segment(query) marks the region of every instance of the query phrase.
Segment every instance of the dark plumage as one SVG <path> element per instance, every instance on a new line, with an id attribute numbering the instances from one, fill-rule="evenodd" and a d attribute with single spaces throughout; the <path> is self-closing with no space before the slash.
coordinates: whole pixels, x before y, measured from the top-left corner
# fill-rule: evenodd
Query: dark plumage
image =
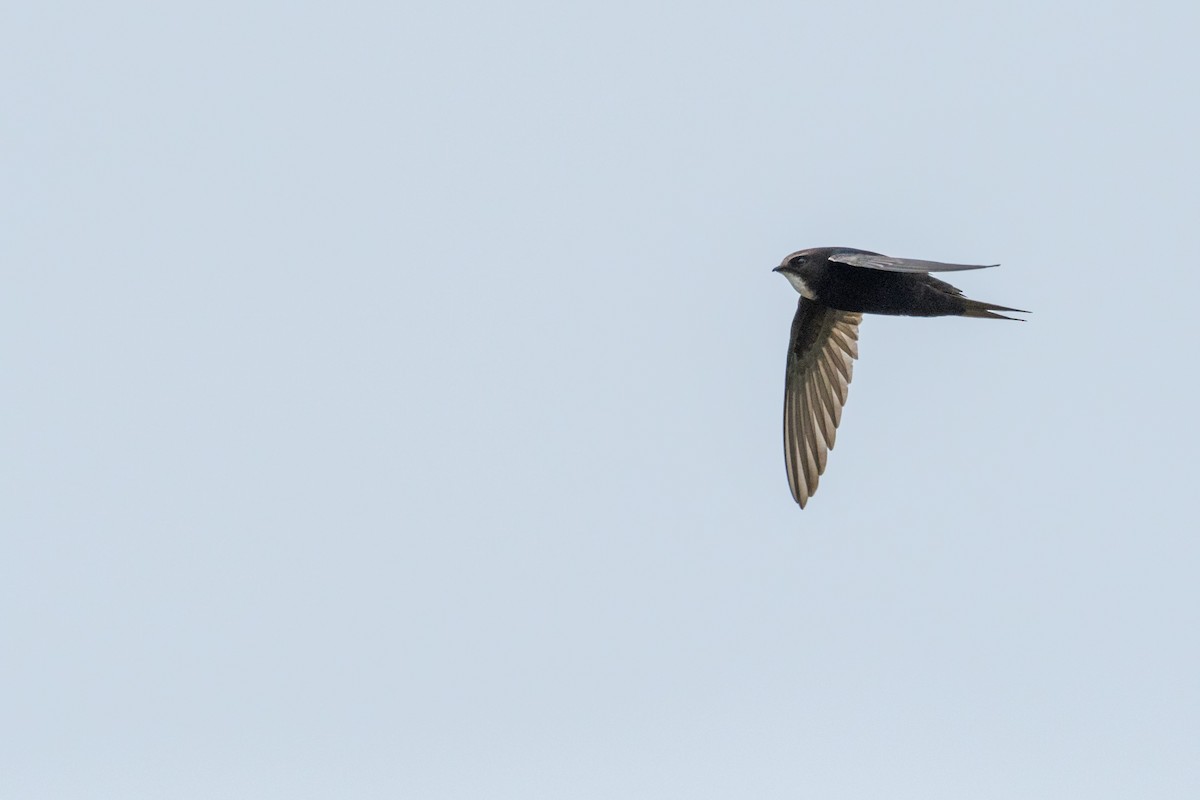
<path id="1" fill-rule="evenodd" d="M 798 251 L 787 256 L 775 270 L 785 276 L 801 296 L 792 326 L 785 385 L 784 431 L 785 460 L 792 495 L 802 509 L 812 496 L 825 469 L 828 450 L 832 449 L 857 355 L 858 326 L 864 313 L 931 317 L 952 315 L 1013 320 L 995 311 L 1028 312 L 968 299 L 954 286 L 930 276 L 930 272 L 978 269 L 997 265 L 961 265 L 891 257 L 851 248 L 825 247 Z"/>

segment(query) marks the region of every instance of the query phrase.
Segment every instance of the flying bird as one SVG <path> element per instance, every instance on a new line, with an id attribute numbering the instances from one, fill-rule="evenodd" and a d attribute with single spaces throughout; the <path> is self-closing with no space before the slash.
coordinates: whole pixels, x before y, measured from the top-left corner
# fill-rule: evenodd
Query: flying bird
<path id="1" fill-rule="evenodd" d="M 815 492 L 834 443 L 858 350 L 858 327 L 865 313 L 929 317 L 954 316 L 1016 320 L 994 312 L 1030 313 L 1022 310 L 968 299 L 962 291 L 928 273 L 980 269 L 999 265 L 966 265 L 891 257 L 843 246 L 803 249 L 788 255 L 774 271 L 783 274 L 801 296 L 792 325 L 786 368 L 784 416 L 784 445 L 787 474 L 793 497 L 802 509 Z"/>

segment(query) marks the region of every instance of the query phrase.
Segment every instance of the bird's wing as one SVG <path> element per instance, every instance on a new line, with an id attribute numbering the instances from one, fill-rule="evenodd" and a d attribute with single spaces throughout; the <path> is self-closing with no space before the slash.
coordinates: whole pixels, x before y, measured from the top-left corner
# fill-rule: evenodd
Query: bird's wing
<path id="1" fill-rule="evenodd" d="M 832 449 L 857 355 L 858 326 L 862 318 L 861 313 L 842 312 L 801 297 L 793 323 L 786 367 L 784 422 L 785 461 L 792 495 L 802 509 L 815 492 L 819 479 L 825 468 L 828 450 Z"/>
<path id="2" fill-rule="evenodd" d="M 922 273 L 948 271 L 974 270 L 999 266 L 998 264 L 980 265 L 953 264 L 924 260 L 897 258 L 876 254 L 855 252 L 835 253 L 829 256 L 829 260 L 851 266 L 885 271 L 911 273 L 916 272 Z"/>

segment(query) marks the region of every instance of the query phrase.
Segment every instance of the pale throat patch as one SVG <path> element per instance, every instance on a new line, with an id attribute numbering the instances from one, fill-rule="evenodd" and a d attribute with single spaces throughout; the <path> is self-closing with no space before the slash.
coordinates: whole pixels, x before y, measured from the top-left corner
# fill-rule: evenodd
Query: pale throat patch
<path id="1" fill-rule="evenodd" d="M 784 272 L 783 274 L 801 296 L 810 300 L 816 300 L 815 296 L 801 277 L 795 273 L 789 272 Z"/>

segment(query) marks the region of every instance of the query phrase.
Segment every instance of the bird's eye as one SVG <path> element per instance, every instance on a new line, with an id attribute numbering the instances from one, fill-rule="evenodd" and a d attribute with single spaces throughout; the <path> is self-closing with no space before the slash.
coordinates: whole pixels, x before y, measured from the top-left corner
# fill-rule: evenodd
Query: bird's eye
<path id="1" fill-rule="evenodd" d="M 800 266 L 804 264 L 806 260 L 806 256 L 795 256 L 789 261 L 790 265 L 796 267 Z"/>

